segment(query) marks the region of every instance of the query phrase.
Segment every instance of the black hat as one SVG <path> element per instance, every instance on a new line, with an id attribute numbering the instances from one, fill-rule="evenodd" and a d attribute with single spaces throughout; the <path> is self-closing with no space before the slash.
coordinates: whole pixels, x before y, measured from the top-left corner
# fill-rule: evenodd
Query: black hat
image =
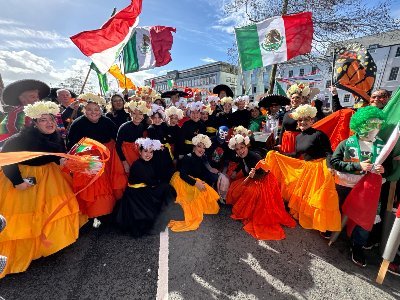
<path id="1" fill-rule="evenodd" d="M 3 92 L 3 99 L 4 103 L 13 106 L 17 106 L 21 105 L 19 97 L 23 92 L 31 90 L 39 90 L 39 98 L 42 99 L 48 96 L 50 92 L 50 88 L 48 85 L 41 81 L 30 79 L 23 79 L 25 80 L 20 80 L 12 83 L 7 86 L 6 87 Z"/>
<path id="2" fill-rule="evenodd" d="M 284 106 L 290 104 L 290 99 L 285 96 L 281 95 L 268 95 L 264 97 L 259 101 L 258 106 L 261 107 L 268 108 L 274 105 Z"/>
<path id="3" fill-rule="evenodd" d="M 50 94 L 48 96 L 52 101 L 57 102 L 57 91 L 60 89 L 64 89 L 70 92 L 71 96 L 71 98 L 76 98 L 77 96 L 78 95 L 74 92 L 68 89 L 62 88 L 51 88 L 50 90 Z"/>
<path id="4" fill-rule="evenodd" d="M 228 97 L 233 97 L 233 93 L 232 89 L 228 86 L 223 84 L 222 84 L 215 86 L 213 89 L 213 93 L 218 95 L 218 97 L 221 91 L 225 91 Z"/>
<path id="5" fill-rule="evenodd" d="M 179 97 L 187 97 L 189 94 L 185 92 L 179 90 L 175 88 L 169 91 L 167 91 L 161 94 L 161 97 L 164 98 L 171 98 L 171 96 L 178 94 L 179 94 Z"/>

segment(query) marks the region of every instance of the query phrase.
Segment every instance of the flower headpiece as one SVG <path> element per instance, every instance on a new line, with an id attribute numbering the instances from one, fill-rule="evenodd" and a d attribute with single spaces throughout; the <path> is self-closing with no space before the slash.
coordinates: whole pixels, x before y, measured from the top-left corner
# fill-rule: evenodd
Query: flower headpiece
<path id="1" fill-rule="evenodd" d="M 192 138 L 192 144 L 196 146 L 200 143 L 204 143 L 202 144 L 206 147 L 204 148 L 209 148 L 211 146 L 211 142 L 210 138 L 206 135 L 202 134 L 197 134 L 196 136 Z"/>
<path id="2" fill-rule="evenodd" d="M 203 107 L 203 103 L 200 101 L 196 101 L 198 102 L 193 102 L 188 104 L 187 106 L 190 111 L 201 111 Z"/>
<path id="3" fill-rule="evenodd" d="M 224 105 L 225 103 L 232 104 L 233 102 L 233 101 L 232 97 L 223 97 L 220 101 L 221 105 Z"/>
<path id="4" fill-rule="evenodd" d="M 155 113 L 159 113 L 164 120 L 166 116 L 165 114 L 164 109 L 162 106 L 156 104 L 152 104 L 151 107 L 151 115 L 154 115 Z"/>
<path id="5" fill-rule="evenodd" d="M 210 105 L 203 105 L 202 108 L 201 112 L 206 112 L 210 115 L 212 114 L 212 110 Z"/>
<path id="6" fill-rule="evenodd" d="M 160 150 L 162 145 L 160 141 L 159 140 L 155 140 L 148 138 L 139 138 L 134 142 L 142 148 L 148 150 L 154 150 L 152 151 Z"/>
<path id="7" fill-rule="evenodd" d="M 183 118 L 184 114 L 182 110 L 174 106 L 172 106 L 170 107 L 165 110 L 165 114 L 168 118 L 173 115 L 177 115 L 178 119 L 181 120 Z"/>
<path id="8" fill-rule="evenodd" d="M 252 110 L 256 108 L 259 109 L 258 104 L 259 102 L 254 101 L 256 102 L 251 102 L 247 104 L 247 108 L 250 110 Z"/>
<path id="9" fill-rule="evenodd" d="M 35 119 L 39 118 L 44 114 L 50 114 L 55 115 L 59 113 L 60 109 L 58 105 L 53 102 L 49 101 L 39 101 L 33 104 L 29 104 L 25 106 L 23 112 L 24 110 L 25 115 L 31 118 L 31 119 Z"/>
<path id="10" fill-rule="evenodd" d="M 294 94 L 298 94 L 302 96 L 307 96 L 309 95 L 311 91 L 309 85 L 304 83 L 294 83 L 287 91 L 287 95 L 289 98 Z"/>
<path id="11" fill-rule="evenodd" d="M 385 116 L 383 112 L 379 108 L 372 106 L 367 106 L 357 110 L 355 114 L 351 117 L 350 122 L 350 129 L 360 135 L 364 135 L 370 131 L 374 129 L 379 128 L 384 125 L 385 121 Z M 381 126 L 376 126 L 379 124 Z"/>
<path id="12" fill-rule="evenodd" d="M 207 103 L 208 102 L 209 103 L 213 102 L 218 103 L 218 101 L 221 99 L 218 97 L 219 96 L 214 94 L 209 96 L 206 98 Z"/>
<path id="13" fill-rule="evenodd" d="M 301 105 L 296 108 L 291 114 L 291 117 L 295 120 L 297 120 L 301 118 L 305 118 L 310 117 L 308 118 L 313 118 L 315 117 L 317 113 L 317 109 L 314 107 L 308 104 L 304 104 L 306 105 Z"/>
<path id="14" fill-rule="evenodd" d="M 240 125 L 240 126 L 235 127 L 233 130 L 233 135 L 237 135 L 248 136 L 250 134 L 250 130 L 246 129 L 245 127 Z"/>
<path id="15" fill-rule="evenodd" d="M 148 86 L 140 86 L 142 87 L 138 87 L 136 91 L 136 96 L 141 97 L 148 96 L 155 100 L 158 95 L 160 99 L 161 97 L 155 90 Z"/>
<path id="16" fill-rule="evenodd" d="M 250 98 L 248 98 L 250 97 L 246 95 L 244 96 L 240 96 L 235 99 L 234 102 L 236 105 L 239 102 L 245 102 L 246 104 L 249 103 Z"/>
<path id="17" fill-rule="evenodd" d="M 135 109 L 140 111 L 142 113 L 146 115 L 151 115 L 151 109 L 147 107 L 147 105 L 145 101 L 141 100 L 139 101 L 131 101 L 125 105 L 125 108 L 127 108 L 131 110 L 133 112 Z"/>
<path id="18" fill-rule="evenodd" d="M 247 136 L 244 137 L 244 136 L 240 134 L 236 134 L 229 140 L 228 147 L 233 150 L 234 150 L 236 145 L 243 143 L 247 146 L 250 142 L 250 138 Z"/>
<path id="19" fill-rule="evenodd" d="M 106 104 L 106 100 L 102 97 L 93 93 L 86 93 L 78 96 L 77 99 L 78 99 L 85 103 L 84 105 L 85 105 L 91 102 L 94 103 L 98 104 L 100 106 L 105 106 Z"/>
<path id="20" fill-rule="evenodd" d="M 176 104 L 176 108 L 177 107 L 181 109 L 186 109 L 188 104 L 186 100 L 184 99 L 186 98 L 180 98 L 180 100 L 176 102 L 175 106 Z"/>

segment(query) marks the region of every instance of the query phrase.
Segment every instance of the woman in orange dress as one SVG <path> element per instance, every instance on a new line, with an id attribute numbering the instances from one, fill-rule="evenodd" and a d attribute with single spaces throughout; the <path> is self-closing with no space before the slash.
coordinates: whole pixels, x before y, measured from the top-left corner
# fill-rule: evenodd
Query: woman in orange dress
<path id="1" fill-rule="evenodd" d="M 259 240 L 280 240 L 285 238 L 285 233 L 281 226 L 295 227 L 296 223 L 286 211 L 278 183 L 274 175 L 260 167 L 259 161 L 263 158 L 257 153 L 249 150 L 250 140 L 248 136 L 237 134 L 230 139 L 229 143 L 229 147 L 235 150 L 240 160 L 239 165 L 243 174 L 248 177 L 238 179 L 232 183 L 228 191 L 227 200 L 227 204 L 233 204 L 231 217 L 236 220 L 241 220 L 244 225 L 244 230 Z"/>

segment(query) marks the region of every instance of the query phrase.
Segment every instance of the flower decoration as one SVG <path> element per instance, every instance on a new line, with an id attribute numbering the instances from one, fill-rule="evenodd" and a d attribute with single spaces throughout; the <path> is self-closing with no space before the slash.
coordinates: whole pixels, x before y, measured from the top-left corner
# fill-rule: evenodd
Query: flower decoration
<path id="1" fill-rule="evenodd" d="M 233 150 L 234 150 L 236 145 L 243 143 L 247 146 L 250 142 L 250 138 L 247 136 L 244 137 L 244 136 L 240 134 L 236 134 L 229 140 L 228 147 Z"/>
<path id="2" fill-rule="evenodd" d="M 134 142 L 142 148 L 147 150 L 151 150 L 155 151 L 157 150 L 161 150 L 162 145 L 160 141 L 159 140 L 155 140 L 148 138 L 139 138 Z"/>
<path id="3" fill-rule="evenodd" d="M 146 115 L 150 116 L 152 111 L 151 110 L 147 105 L 145 101 L 141 100 L 139 101 L 131 101 L 125 105 L 125 108 L 127 108 L 133 112 L 135 109 Z"/>
<path id="4" fill-rule="evenodd" d="M 308 104 L 304 104 L 306 105 L 301 105 L 294 110 L 291 114 L 291 117 L 295 120 L 297 120 L 301 118 L 313 118 L 315 117 L 317 113 L 317 109 L 314 107 Z"/>
<path id="5" fill-rule="evenodd" d="M 203 107 L 203 103 L 200 101 L 196 101 L 198 102 L 193 102 L 188 104 L 187 106 L 190 111 L 201 111 Z"/>
<path id="6" fill-rule="evenodd" d="M 166 115 L 165 114 L 164 108 L 161 106 L 156 104 L 152 104 L 151 107 L 151 115 L 155 115 L 153 114 L 158 113 L 161 115 L 162 119 L 165 119 Z"/>
<path id="7" fill-rule="evenodd" d="M 211 146 L 211 142 L 210 138 L 206 135 L 202 134 L 197 134 L 196 136 L 192 138 L 192 141 L 193 145 L 197 146 L 200 143 L 204 143 L 202 144 L 206 147 L 204 148 L 209 148 Z"/>
<path id="8" fill-rule="evenodd" d="M 212 114 L 212 110 L 210 105 L 203 105 L 202 108 L 201 112 L 202 110 L 202 112 L 206 112 L 210 115 Z"/>
<path id="9" fill-rule="evenodd" d="M 33 119 L 35 119 L 39 118 L 44 114 L 49 114 L 56 115 L 60 113 L 60 109 L 58 105 L 53 102 L 49 101 L 39 101 L 33 104 L 28 104 L 28 105 L 24 107 L 24 111 L 25 115 Z"/>
<path id="10" fill-rule="evenodd" d="M 248 98 L 250 97 L 246 95 L 244 96 L 240 96 L 235 99 L 234 102 L 236 105 L 239 102 L 245 102 L 246 104 L 249 103 L 250 98 Z"/>
<path id="11" fill-rule="evenodd" d="M 287 95 L 289 98 L 294 94 L 298 94 L 302 96 L 307 96 L 309 95 L 311 91 L 309 85 L 308 85 L 304 83 L 297 83 L 290 86 L 290 87 L 287 91 Z"/>
<path id="12" fill-rule="evenodd" d="M 232 97 L 223 97 L 220 101 L 221 105 L 227 104 L 225 103 L 232 104 L 233 102 L 233 101 Z"/>
<path id="13" fill-rule="evenodd" d="M 255 102 L 251 102 L 247 104 L 247 108 L 250 110 L 252 110 L 256 108 L 260 108 L 258 107 L 258 103 L 256 100 Z"/>
<path id="14" fill-rule="evenodd" d="M 148 86 L 140 86 L 142 87 L 138 87 L 136 91 L 136 96 L 140 97 L 144 97 L 148 96 L 155 100 L 158 95 L 159 95 L 159 98 L 161 98 L 161 95 L 158 94 L 155 90 Z"/>
<path id="15" fill-rule="evenodd" d="M 178 119 L 180 120 L 182 119 L 184 115 L 183 110 L 180 109 L 174 106 L 171 106 L 165 110 L 165 114 L 168 118 L 173 115 L 177 115 Z"/>
<path id="16" fill-rule="evenodd" d="M 250 134 L 250 130 L 249 130 L 243 126 L 240 125 L 240 126 L 235 127 L 233 130 L 233 135 L 237 135 L 248 136 Z"/>
<path id="17" fill-rule="evenodd" d="M 207 102 L 209 103 L 213 102 L 218 103 L 220 101 L 220 97 L 219 99 L 218 95 L 213 94 L 213 95 L 208 96 L 206 99 Z"/>
<path id="18" fill-rule="evenodd" d="M 106 100 L 102 97 L 93 93 L 86 93 L 78 96 L 77 99 L 84 103 L 84 105 L 88 104 L 89 103 L 95 103 L 102 107 L 106 105 Z"/>

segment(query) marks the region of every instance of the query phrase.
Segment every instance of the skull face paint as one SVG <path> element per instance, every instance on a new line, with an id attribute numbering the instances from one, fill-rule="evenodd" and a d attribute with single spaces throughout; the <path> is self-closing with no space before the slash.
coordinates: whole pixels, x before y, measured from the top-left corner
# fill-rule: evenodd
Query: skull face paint
<path id="1" fill-rule="evenodd" d="M 219 142 L 225 142 L 227 138 L 229 129 L 227 126 L 220 126 L 218 129 L 217 134 L 217 138 Z"/>

